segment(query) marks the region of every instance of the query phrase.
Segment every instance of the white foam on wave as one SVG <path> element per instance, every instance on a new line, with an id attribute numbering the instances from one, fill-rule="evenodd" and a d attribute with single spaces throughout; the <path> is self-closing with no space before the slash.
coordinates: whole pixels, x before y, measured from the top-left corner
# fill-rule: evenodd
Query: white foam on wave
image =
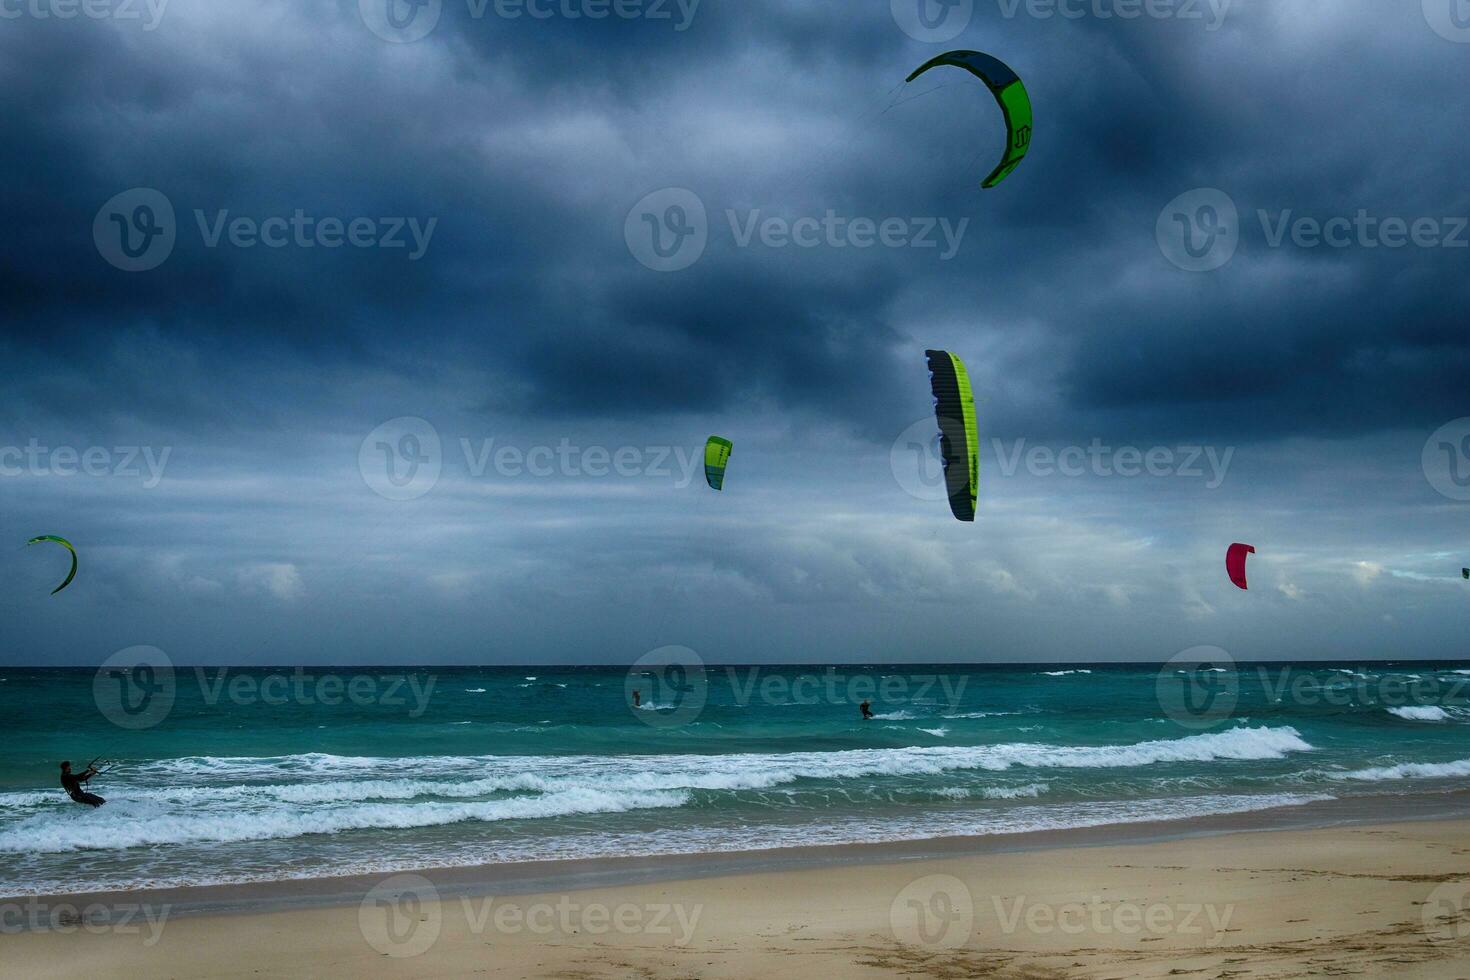
<path id="1" fill-rule="evenodd" d="M 482 822 L 679 807 L 688 801 L 688 793 L 635 794 L 573 789 L 543 796 L 467 803 L 368 804 L 346 808 L 319 809 L 285 808 L 262 812 L 236 811 L 167 811 L 128 799 L 110 800 L 107 808 L 83 815 L 92 819 L 58 819 L 52 814 L 34 816 L 0 833 L 0 852 L 53 853 L 80 850 L 115 850 L 142 846 L 275 840 L 352 830 L 421 828 L 473 821 Z"/>
<path id="2" fill-rule="evenodd" d="M 899 721 L 906 720 L 915 720 L 916 716 L 905 710 L 897 710 L 897 711 L 886 713 L 876 713 L 873 717 L 879 720 Z"/>
<path id="3" fill-rule="evenodd" d="M 1442 722 L 1451 720 L 1451 716 L 1444 708 L 1436 706 L 1403 706 L 1387 708 L 1388 713 L 1402 719 L 1420 722 Z"/>
<path id="4" fill-rule="evenodd" d="M 1330 773 L 1330 777 L 1336 779 L 1373 782 L 1392 781 L 1415 778 L 1446 778 L 1470 776 L 1470 759 L 1466 759 L 1447 763 L 1407 763 L 1386 767 L 1371 768 L 1339 773 Z"/>
<path id="5" fill-rule="evenodd" d="M 465 693 L 480 694 L 487 693 L 486 689 L 482 688 L 477 688 L 475 689 L 465 689 Z"/>
<path id="6" fill-rule="evenodd" d="M 1076 674 L 1091 674 L 1092 670 L 1082 669 L 1076 669 L 1072 670 L 1048 671 L 1040 672 L 1046 676 L 1051 676 L 1055 677 L 1062 676 L 1066 676 Z"/>
<path id="7" fill-rule="evenodd" d="M 937 737 L 943 737 L 949 733 L 949 728 L 940 726 L 942 727 L 931 729 L 920 728 L 919 731 Z"/>

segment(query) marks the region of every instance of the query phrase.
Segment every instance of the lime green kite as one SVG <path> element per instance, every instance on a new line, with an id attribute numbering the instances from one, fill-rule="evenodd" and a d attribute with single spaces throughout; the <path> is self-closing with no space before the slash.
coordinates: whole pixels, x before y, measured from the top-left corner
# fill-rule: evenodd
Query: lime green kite
<path id="1" fill-rule="evenodd" d="M 978 427 L 971 385 L 963 361 L 945 350 L 926 350 L 936 416 L 940 432 L 940 453 L 945 476 L 946 492 L 954 517 L 961 522 L 975 522 L 977 506 L 979 467 Z"/>
<path id="2" fill-rule="evenodd" d="M 705 469 L 708 484 L 712 490 L 722 491 L 727 467 L 734 445 L 728 440 L 714 435 L 708 440 L 705 453 Z"/>
<path id="3" fill-rule="evenodd" d="M 47 535 L 34 538 L 27 542 L 28 546 L 46 542 L 59 544 L 67 549 L 71 554 L 71 568 L 65 579 L 50 595 L 55 595 L 68 587 L 76 576 L 78 568 L 78 558 L 74 546 L 67 540 L 58 536 Z"/>
<path id="4" fill-rule="evenodd" d="M 947 65 L 968 71 L 985 83 L 992 93 L 1004 114 L 1008 135 L 1006 150 L 1000 162 L 981 185 L 986 189 L 995 187 L 1017 167 L 1028 151 L 1031 141 L 1033 120 L 1032 105 L 1027 90 L 1017 74 L 997 58 L 979 51 L 957 50 L 937 56 L 915 70 L 906 81 L 911 82 L 935 67 Z"/>

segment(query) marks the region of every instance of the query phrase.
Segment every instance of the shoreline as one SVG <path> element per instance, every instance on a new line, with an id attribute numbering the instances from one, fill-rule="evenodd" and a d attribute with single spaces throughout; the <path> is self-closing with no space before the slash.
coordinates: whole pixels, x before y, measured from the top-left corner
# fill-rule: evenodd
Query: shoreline
<path id="1" fill-rule="evenodd" d="M 354 906 L 388 877 L 410 873 L 429 879 L 442 898 L 469 898 L 643 886 L 741 876 L 921 862 L 1091 848 L 1143 846 L 1234 835 L 1470 820 L 1470 789 L 1432 793 L 1353 796 L 1266 809 L 1185 818 L 995 834 L 747 850 L 563 859 L 438 867 L 406 867 L 365 874 L 154 888 L 11 895 L 0 895 L 0 904 L 116 907 L 126 905 L 166 906 L 171 917 L 248 915 Z"/>
<path id="2" fill-rule="evenodd" d="M 458 898 L 410 875 L 387 882 L 358 904 L 177 917 L 167 908 L 93 928 L 62 919 L 46 930 L 0 930 L 0 977 L 289 976 L 376 978 L 471 976 L 576 980 L 735 980 L 821 977 L 1034 980 L 1196 977 L 1214 980 L 1259 980 L 1336 975 L 1463 980 L 1470 972 L 1470 819 L 1429 819 L 1299 829 L 1182 834 L 1171 840 L 941 856 L 831 862 L 823 866 L 609 885 L 563 881 L 567 889 Z"/>

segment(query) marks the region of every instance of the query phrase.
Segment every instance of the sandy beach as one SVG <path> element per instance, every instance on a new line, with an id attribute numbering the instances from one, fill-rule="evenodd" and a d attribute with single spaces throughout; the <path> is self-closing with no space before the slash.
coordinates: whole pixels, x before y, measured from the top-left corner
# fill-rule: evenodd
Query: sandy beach
<path id="1" fill-rule="evenodd" d="M 0 969 L 4 977 L 119 976 L 414 976 L 722 978 L 765 977 L 1287 977 L 1335 975 L 1470 978 L 1470 820 L 1446 820 L 1316 829 L 1234 833 L 1142 844 L 1115 844 L 873 862 L 838 848 L 835 866 L 698 878 L 696 859 L 684 879 L 532 894 L 485 894 L 444 872 L 362 881 L 365 892 L 295 909 L 179 915 L 141 894 L 132 909 L 125 898 L 33 900 L 29 930 L 14 928 L 24 902 L 9 904 Z M 73 909 L 85 909 L 92 926 L 75 926 Z"/>

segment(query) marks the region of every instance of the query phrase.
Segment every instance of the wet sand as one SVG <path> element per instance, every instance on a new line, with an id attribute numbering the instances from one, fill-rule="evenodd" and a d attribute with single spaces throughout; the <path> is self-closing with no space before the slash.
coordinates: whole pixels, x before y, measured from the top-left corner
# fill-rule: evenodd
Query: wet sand
<path id="1" fill-rule="evenodd" d="M 973 840 L 732 855 L 658 859 L 642 872 L 615 861 L 504 868 L 498 881 L 483 868 L 408 875 L 9 902 L 0 937 L 0 976 L 324 976 L 459 976 L 599 978 L 887 977 L 1285 977 L 1330 975 L 1470 978 L 1470 820 L 1446 819 L 1299 829 L 1225 832 L 1198 824 L 1150 842 L 1104 841 L 1120 827 L 1068 838 L 1074 847 L 1017 839 L 977 852 Z M 1168 833 L 1167 824 L 1132 827 L 1134 835 Z M 743 870 L 759 859 L 769 870 Z"/>

